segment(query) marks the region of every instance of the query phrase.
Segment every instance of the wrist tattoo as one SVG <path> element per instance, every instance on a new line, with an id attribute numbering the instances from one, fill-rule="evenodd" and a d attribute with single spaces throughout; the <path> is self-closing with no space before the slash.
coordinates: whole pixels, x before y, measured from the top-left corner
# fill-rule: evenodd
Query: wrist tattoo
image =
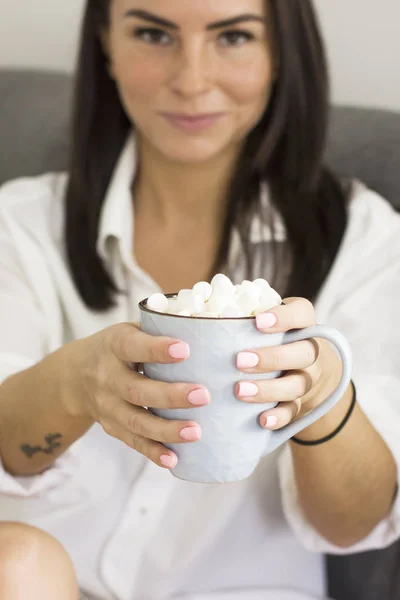
<path id="1" fill-rule="evenodd" d="M 32 458 L 35 454 L 39 453 L 43 453 L 49 455 L 53 454 L 54 450 L 61 446 L 60 440 L 64 437 L 59 432 L 54 434 L 49 434 L 44 437 L 47 446 L 43 447 L 38 445 L 34 446 L 27 444 L 22 444 L 20 447 L 22 451 L 28 458 Z"/>

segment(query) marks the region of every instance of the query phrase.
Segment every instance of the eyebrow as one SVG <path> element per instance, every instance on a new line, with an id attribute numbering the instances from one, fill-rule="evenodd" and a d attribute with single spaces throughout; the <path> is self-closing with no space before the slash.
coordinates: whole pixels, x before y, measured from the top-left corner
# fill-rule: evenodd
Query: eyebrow
<path id="1" fill-rule="evenodd" d="M 124 15 L 124 17 L 134 17 L 165 27 L 175 30 L 179 30 L 180 28 L 177 24 L 173 22 L 158 16 L 145 10 L 137 9 L 130 9 Z M 212 23 L 206 26 L 206 30 L 208 31 L 232 26 L 243 22 L 254 21 L 263 23 L 267 22 L 265 18 L 259 15 L 253 14 L 244 14 L 232 18 Z"/>

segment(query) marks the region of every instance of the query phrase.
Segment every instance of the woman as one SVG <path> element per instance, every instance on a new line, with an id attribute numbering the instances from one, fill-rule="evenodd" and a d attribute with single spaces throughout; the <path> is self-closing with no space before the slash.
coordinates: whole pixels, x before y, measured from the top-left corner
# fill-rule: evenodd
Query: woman
<path id="1" fill-rule="evenodd" d="M 217 3 L 192 0 L 90 0 L 86 8 L 78 73 L 70 172 L 9 183 L 1 192 L 0 450 L 4 469 L 1 480 L 0 577 L 4 597 L 70 600 L 82 597 L 126 600 L 322 598 L 326 593 L 323 553 L 347 553 L 388 545 L 398 537 L 400 526 L 398 498 L 394 501 L 400 452 L 398 437 L 399 359 L 388 333 L 400 322 L 397 308 L 400 219 L 386 202 L 360 184 L 344 186 L 322 165 L 328 106 L 328 88 L 324 55 L 311 2 L 303 0 L 221 0 Z M 131 366 L 147 362 L 176 363 L 187 359 L 190 350 L 182 340 L 147 336 L 137 328 L 138 302 L 156 291 L 173 292 L 210 278 L 221 270 L 238 282 L 245 278 L 267 277 L 286 299 L 285 304 L 257 318 L 257 327 L 266 334 L 328 321 L 343 331 L 352 345 L 355 360 L 354 381 L 335 408 L 278 452 L 264 458 L 248 480 L 222 486 L 191 484 L 169 476 L 178 457 L 163 445 L 170 442 L 195 443 L 202 433 L 194 422 L 163 421 L 143 407 L 188 407 L 210 403 L 208 391 L 195 383 L 169 384 L 147 380 Z M 287 372 L 280 380 L 261 382 L 253 397 L 248 386 L 236 388 L 239 400 L 262 403 L 273 397 L 281 404 L 259 418 L 262 425 L 276 430 L 320 403 L 336 386 L 341 367 L 331 346 L 315 340 L 238 356 L 237 368 L 249 375 L 281 369 Z"/>

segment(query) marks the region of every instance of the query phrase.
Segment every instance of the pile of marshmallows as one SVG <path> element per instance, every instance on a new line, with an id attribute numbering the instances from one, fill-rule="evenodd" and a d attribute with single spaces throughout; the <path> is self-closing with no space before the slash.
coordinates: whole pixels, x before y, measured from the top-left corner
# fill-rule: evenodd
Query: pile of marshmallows
<path id="1" fill-rule="evenodd" d="M 257 279 L 253 282 L 246 280 L 239 285 L 234 285 L 228 277 L 222 274 L 216 274 L 211 283 L 205 282 L 196 283 L 192 289 L 182 289 L 176 296 L 169 298 L 160 293 L 152 295 L 147 301 L 147 307 L 152 311 L 181 316 L 211 318 L 238 318 L 255 316 L 281 304 L 282 300 L 278 293 L 263 279 Z"/>

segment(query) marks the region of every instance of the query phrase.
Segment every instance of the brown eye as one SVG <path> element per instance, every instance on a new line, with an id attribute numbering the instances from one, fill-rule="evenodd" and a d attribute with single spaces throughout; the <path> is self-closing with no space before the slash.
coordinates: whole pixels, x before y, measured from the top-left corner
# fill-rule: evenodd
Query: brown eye
<path id="1" fill-rule="evenodd" d="M 153 45 L 157 45 L 166 46 L 170 44 L 172 40 L 170 36 L 164 31 L 160 29 L 154 28 L 137 28 L 134 32 L 134 37 L 148 44 Z"/>
<path id="2" fill-rule="evenodd" d="M 240 47 L 251 41 L 255 39 L 251 33 L 244 31 L 233 30 L 222 33 L 219 39 L 224 47 Z"/>

